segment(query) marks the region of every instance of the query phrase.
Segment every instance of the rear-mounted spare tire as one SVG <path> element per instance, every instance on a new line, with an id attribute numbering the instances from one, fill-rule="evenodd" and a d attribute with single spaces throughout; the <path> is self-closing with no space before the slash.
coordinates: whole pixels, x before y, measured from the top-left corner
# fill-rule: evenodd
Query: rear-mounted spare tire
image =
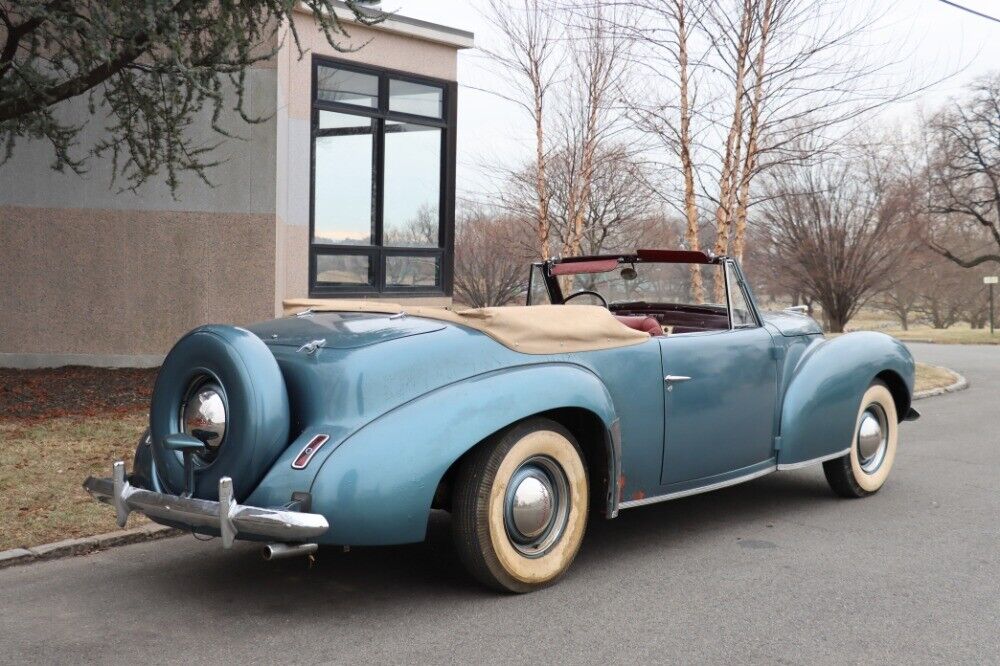
<path id="1" fill-rule="evenodd" d="M 185 490 L 183 459 L 179 453 L 165 447 L 164 438 L 171 434 L 185 432 L 185 420 L 190 425 L 193 418 L 188 402 L 199 399 L 206 402 L 205 409 L 222 415 L 222 423 L 210 423 L 194 435 L 207 441 L 211 448 L 203 454 L 195 454 L 195 498 L 218 499 L 218 480 L 226 475 L 232 478 L 235 499 L 240 502 L 247 497 L 288 444 L 290 415 L 287 391 L 279 366 L 267 346 L 251 332 L 234 326 L 210 325 L 195 329 L 179 340 L 166 357 L 155 382 L 150 413 L 151 444 L 157 475 L 165 490 L 178 495 Z"/>

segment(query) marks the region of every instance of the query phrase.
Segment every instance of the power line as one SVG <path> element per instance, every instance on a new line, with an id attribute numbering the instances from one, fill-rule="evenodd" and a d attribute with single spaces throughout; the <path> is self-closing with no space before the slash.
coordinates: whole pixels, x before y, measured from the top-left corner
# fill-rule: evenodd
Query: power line
<path id="1" fill-rule="evenodd" d="M 969 13 L 982 18 L 995 22 L 1000 23 L 1000 18 L 995 17 L 972 9 L 956 3 L 950 0 L 938 0 L 939 2 Z"/>

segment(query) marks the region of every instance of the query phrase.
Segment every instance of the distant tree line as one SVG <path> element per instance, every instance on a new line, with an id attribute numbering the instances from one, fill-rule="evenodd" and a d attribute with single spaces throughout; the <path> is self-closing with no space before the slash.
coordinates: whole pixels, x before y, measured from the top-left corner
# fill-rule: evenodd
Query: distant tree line
<path id="1" fill-rule="evenodd" d="M 771 295 L 820 307 L 827 329 L 840 332 L 864 305 L 895 317 L 904 330 L 917 323 L 944 329 L 963 321 L 973 328 L 983 328 L 988 322 L 988 291 L 981 278 L 1000 272 L 1000 78 L 1000 74 L 972 83 L 964 97 L 953 101 L 901 132 L 870 132 L 865 143 L 842 145 L 838 154 L 810 164 L 785 165 L 768 176 L 764 199 L 755 220 L 753 263 Z"/>

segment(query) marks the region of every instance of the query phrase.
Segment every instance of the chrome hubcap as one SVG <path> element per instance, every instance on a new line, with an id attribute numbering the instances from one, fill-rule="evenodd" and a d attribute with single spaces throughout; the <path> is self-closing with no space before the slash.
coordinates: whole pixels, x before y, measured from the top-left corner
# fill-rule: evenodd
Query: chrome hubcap
<path id="1" fill-rule="evenodd" d="M 543 456 L 535 456 L 521 464 L 511 477 L 504 500 L 504 518 L 507 535 L 512 545 L 522 554 L 528 557 L 538 557 L 543 555 L 557 543 L 562 535 L 568 518 L 569 496 L 568 480 L 560 466 L 553 459 Z"/>
<path id="2" fill-rule="evenodd" d="M 528 538 L 536 537 L 544 531 L 552 517 L 552 488 L 547 479 L 532 474 L 523 479 L 514 491 L 511 512 L 513 525 L 516 531 L 521 535 Z"/>
<path id="3" fill-rule="evenodd" d="M 885 458 L 888 440 L 888 424 L 885 412 L 880 404 L 874 403 L 866 408 L 862 415 L 858 428 L 856 444 L 859 465 L 866 474 L 873 474 L 881 465 Z"/>
<path id="4" fill-rule="evenodd" d="M 221 387 L 213 381 L 203 379 L 192 384 L 181 408 L 181 425 L 182 431 L 202 441 L 206 446 L 206 450 L 197 456 L 203 463 L 211 462 L 216 456 L 225 438 L 227 426 L 227 408 Z"/>

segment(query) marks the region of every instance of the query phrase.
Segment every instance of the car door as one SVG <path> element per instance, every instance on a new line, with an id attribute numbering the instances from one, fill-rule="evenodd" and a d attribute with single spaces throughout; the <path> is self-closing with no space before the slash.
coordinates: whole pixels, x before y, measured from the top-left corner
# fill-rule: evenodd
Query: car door
<path id="1" fill-rule="evenodd" d="M 667 486 L 720 476 L 770 460 L 774 457 L 775 414 L 777 398 L 777 362 L 772 338 L 753 311 L 736 267 L 728 261 L 725 268 L 731 329 L 671 335 L 660 339 L 662 366 L 665 378 L 664 405 L 665 428 L 661 483 Z"/>

